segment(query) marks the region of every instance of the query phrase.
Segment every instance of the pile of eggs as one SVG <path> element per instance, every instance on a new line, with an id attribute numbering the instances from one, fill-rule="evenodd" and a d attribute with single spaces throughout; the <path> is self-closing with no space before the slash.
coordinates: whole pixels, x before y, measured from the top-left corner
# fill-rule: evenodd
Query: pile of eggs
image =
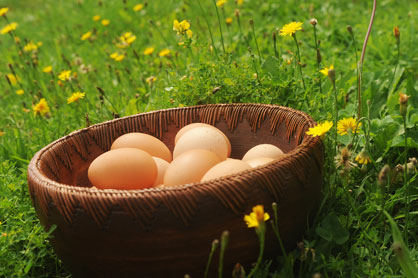
<path id="1" fill-rule="evenodd" d="M 191 183 L 207 181 L 263 165 L 281 157 L 284 153 L 277 147 L 270 144 L 260 144 L 248 150 L 241 160 L 230 158 L 231 146 L 229 139 L 221 130 L 211 125 L 200 123 L 192 123 L 179 130 L 175 138 L 175 146 L 172 154 L 164 143 L 156 137 L 143 133 L 127 133 L 117 138 L 113 143 L 110 150 L 97 157 L 90 165 L 88 171 L 88 177 L 92 185 L 101 189 L 142 189 L 152 187 L 167 187 Z"/>

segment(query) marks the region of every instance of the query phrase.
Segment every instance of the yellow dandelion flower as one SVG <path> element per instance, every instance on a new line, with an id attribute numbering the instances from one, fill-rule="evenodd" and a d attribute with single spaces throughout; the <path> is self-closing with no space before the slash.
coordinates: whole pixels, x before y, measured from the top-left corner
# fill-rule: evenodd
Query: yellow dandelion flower
<path id="1" fill-rule="evenodd" d="M 329 76 L 329 72 L 330 70 L 334 70 L 334 66 L 332 65 L 328 68 L 326 67 L 323 69 L 319 71 L 326 76 Z"/>
<path id="2" fill-rule="evenodd" d="M 243 4 L 243 0 L 236 0 L 237 5 L 239 5 L 239 6 Z"/>
<path id="3" fill-rule="evenodd" d="M 143 9 L 144 7 L 144 5 L 142 4 L 138 4 L 134 6 L 133 9 L 136 13 L 137 12 Z"/>
<path id="4" fill-rule="evenodd" d="M 81 35 L 81 40 L 84 40 L 82 41 L 89 39 L 90 38 L 92 34 L 91 31 L 89 31 Z"/>
<path id="5" fill-rule="evenodd" d="M 7 13 L 9 9 L 8 7 L 3 7 L 5 8 L 1 8 L 0 11 L 0 16 L 5 16 Z"/>
<path id="6" fill-rule="evenodd" d="M 150 84 L 154 83 L 157 79 L 155 76 L 151 76 L 147 78 L 146 81 L 149 85 Z"/>
<path id="7" fill-rule="evenodd" d="M 303 23 L 301 22 L 291 22 L 291 23 L 284 25 L 284 26 L 280 31 L 280 35 L 283 36 L 291 36 L 296 33 L 296 31 L 300 30 L 303 28 L 301 27 Z"/>
<path id="8" fill-rule="evenodd" d="M 38 42 L 37 45 L 39 47 L 40 47 L 44 44 L 42 42 Z"/>
<path id="9" fill-rule="evenodd" d="M 93 21 L 98 21 L 102 18 L 101 17 L 100 15 L 97 15 L 93 16 L 92 20 L 93 18 Z"/>
<path id="10" fill-rule="evenodd" d="M 260 224 L 270 219 L 270 217 L 268 213 L 264 212 L 264 208 L 263 205 L 257 205 L 252 208 L 252 212 L 248 215 L 246 215 L 244 216 L 244 220 L 249 228 L 255 227 L 255 228 L 259 227 Z"/>
<path id="11" fill-rule="evenodd" d="M 49 106 L 45 98 L 41 98 L 39 102 L 35 105 L 33 106 L 33 110 L 35 114 L 40 114 L 42 116 L 49 112 L 50 110 Z"/>
<path id="12" fill-rule="evenodd" d="M 314 137 L 319 136 L 321 137 L 330 130 L 333 125 L 333 122 L 329 121 L 323 121 L 325 122 L 316 125 L 316 126 L 309 128 L 309 130 L 305 133 L 309 135 L 310 135 Z"/>
<path id="13" fill-rule="evenodd" d="M 110 22 L 111 21 L 107 19 L 103 19 L 101 22 L 102 25 L 104 26 L 108 26 Z"/>
<path id="14" fill-rule="evenodd" d="M 23 95 L 24 94 L 24 90 L 22 89 L 20 89 L 16 91 L 16 94 L 19 95 Z"/>
<path id="15" fill-rule="evenodd" d="M 15 36 L 14 39 L 15 43 L 18 44 L 19 44 L 21 40 L 20 39 L 19 37 Z"/>
<path id="16" fill-rule="evenodd" d="M 5 132 L 4 131 L 0 131 L 0 137 L 5 135 Z M 2 222 L 0 220 L 0 226 Z"/>
<path id="17" fill-rule="evenodd" d="M 233 21 L 234 20 L 230 17 L 229 17 L 225 19 L 225 21 L 227 25 L 231 25 Z"/>
<path id="18" fill-rule="evenodd" d="M 170 49 L 164 49 L 159 52 L 159 56 L 162 57 L 169 55 L 171 53 Z"/>
<path id="19" fill-rule="evenodd" d="M 116 61 L 118 62 L 122 61 L 125 57 L 125 55 L 123 54 L 117 53 L 119 52 L 115 52 L 111 54 L 110 57 L 111 58 Z"/>
<path id="20" fill-rule="evenodd" d="M 151 55 L 154 51 L 154 47 L 147 47 L 143 52 L 144 55 Z"/>
<path id="21" fill-rule="evenodd" d="M 223 8 L 222 7 L 227 3 L 227 0 L 219 0 L 216 2 L 216 6 L 219 7 Z"/>
<path id="22" fill-rule="evenodd" d="M 125 48 L 129 46 L 136 40 L 136 36 L 134 35 L 130 32 L 124 32 L 121 37 L 119 37 L 120 42 L 121 40 L 121 44 L 116 45 L 120 48 Z"/>
<path id="23" fill-rule="evenodd" d="M 337 130 L 338 134 L 343 135 L 350 133 L 358 133 L 361 126 L 361 123 L 357 123 L 356 119 L 353 117 L 349 117 L 351 118 L 345 118 L 338 121 L 337 126 Z"/>
<path id="24" fill-rule="evenodd" d="M 368 153 L 364 148 L 356 157 L 355 160 L 356 161 L 360 164 L 362 164 L 366 165 L 371 162 L 371 159 Z"/>
<path id="25" fill-rule="evenodd" d="M 52 66 L 47 66 L 45 67 L 41 70 L 45 73 L 51 73 L 52 71 Z"/>
<path id="26" fill-rule="evenodd" d="M 59 80 L 64 81 L 70 80 L 71 76 L 71 70 L 65 70 L 61 72 L 58 76 Z"/>
<path id="27" fill-rule="evenodd" d="M 193 36 L 193 31 L 189 29 L 189 30 L 186 31 L 186 34 L 189 39 Z"/>
<path id="28" fill-rule="evenodd" d="M 32 42 L 30 42 L 23 47 L 24 52 L 30 52 L 38 49 L 38 45 L 37 45 Z"/>
<path id="29" fill-rule="evenodd" d="M 1 34 L 5 34 L 9 33 L 17 28 L 18 24 L 15 22 L 11 22 L 13 23 L 8 24 L 4 27 L 2 28 L 0 32 Z"/>
<path id="30" fill-rule="evenodd" d="M 76 102 L 80 99 L 84 98 L 84 97 L 86 93 L 84 92 L 74 92 L 71 96 L 67 98 L 67 104 L 69 104 L 75 102 Z"/>
<path id="31" fill-rule="evenodd" d="M 183 35 L 189 28 L 190 30 L 190 23 L 186 20 L 184 20 L 180 22 L 176 19 L 173 23 L 173 29 L 175 32 L 176 30 L 178 35 Z"/>
<path id="32" fill-rule="evenodd" d="M 18 82 L 18 77 L 13 74 L 6 74 L 6 76 L 11 85 L 16 85 Z"/>

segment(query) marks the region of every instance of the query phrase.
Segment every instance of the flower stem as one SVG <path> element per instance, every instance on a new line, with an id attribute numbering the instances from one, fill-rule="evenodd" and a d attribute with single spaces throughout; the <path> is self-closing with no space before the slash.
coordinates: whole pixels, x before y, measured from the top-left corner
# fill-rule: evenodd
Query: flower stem
<path id="1" fill-rule="evenodd" d="M 265 222 L 262 222 L 256 229 L 257 235 L 259 239 L 260 243 L 260 246 L 258 258 L 255 266 L 249 274 L 247 278 L 249 278 L 253 276 L 259 268 L 261 264 L 264 251 L 265 241 Z"/>
<path id="2" fill-rule="evenodd" d="M 216 0 L 213 0 L 213 2 L 215 6 L 218 22 L 221 38 L 221 41 L 224 54 L 226 57 L 226 52 L 224 43 L 223 34 L 222 30 L 220 17 L 219 14 L 218 8 L 216 4 Z"/>
<path id="3" fill-rule="evenodd" d="M 408 244 L 408 230 L 410 214 L 410 204 L 409 185 L 407 164 L 408 160 L 408 154 L 407 135 L 406 116 L 407 115 L 403 116 L 404 134 L 405 153 L 404 170 L 404 174 L 405 198 L 406 206 L 405 217 L 404 238 L 407 246 Z"/>
<path id="4" fill-rule="evenodd" d="M 254 25 L 253 20 L 251 25 L 250 23 L 252 30 L 252 32 L 256 46 L 258 54 L 259 61 L 260 67 L 262 63 L 261 59 L 261 55 L 258 44 L 257 39 L 255 33 Z"/>
<path id="5" fill-rule="evenodd" d="M 207 278 L 209 270 L 210 265 L 213 257 L 213 255 L 217 248 L 219 244 L 219 240 L 215 239 L 212 243 L 212 245 L 208 260 L 205 271 L 204 276 L 204 278 Z"/>
<path id="6" fill-rule="evenodd" d="M 315 45 L 317 56 L 317 66 L 318 72 L 319 72 L 321 68 L 320 65 L 320 52 L 317 39 L 316 29 L 316 25 L 313 26 L 314 31 L 314 35 Z M 318 77 L 319 79 L 318 84 L 321 96 L 322 94 L 322 87 L 321 76 L 319 73 Z"/>
<path id="7" fill-rule="evenodd" d="M 203 15 L 205 19 L 206 23 L 208 27 L 209 33 L 211 38 L 212 46 L 215 51 L 216 56 L 219 57 L 217 51 L 214 41 L 212 32 L 210 26 L 209 22 L 203 9 L 201 5 L 200 0 L 197 0 L 198 4 Z"/>
<path id="8" fill-rule="evenodd" d="M 292 36 L 294 39 L 297 49 L 297 55 L 298 59 L 297 63 L 299 67 L 300 74 L 302 79 L 303 86 L 305 93 L 305 97 L 304 97 L 306 101 L 306 88 L 304 79 L 302 71 L 300 55 L 299 46 L 295 32 Z"/>

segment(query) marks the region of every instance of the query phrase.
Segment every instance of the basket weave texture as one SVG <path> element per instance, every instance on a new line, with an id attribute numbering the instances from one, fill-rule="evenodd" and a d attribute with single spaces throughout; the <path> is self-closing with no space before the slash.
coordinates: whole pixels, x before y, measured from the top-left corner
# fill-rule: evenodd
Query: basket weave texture
<path id="1" fill-rule="evenodd" d="M 324 149 L 320 138 L 306 135 L 306 131 L 316 123 L 307 114 L 287 107 L 263 104 L 213 104 L 161 110 L 117 119 L 92 126 L 72 133 L 51 143 L 35 154 L 28 167 L 28 183 L 32 201 L 43 226 L 47 229 L 56 224 L 51 243 L 57 254 L 74 277 L 184 277 L 185 273 L 202 278 L 212 241 L 225 230 L 230 231 L 230 239 L 225 256 L 225 273 L 229 276 L 235 263 L 248 265 L 256 260 L 258 253 L 258 242 L 254 230 L 246 227 L 243 218 L 255 205 L 263 204 L 269 213 L 272 202 L 277 202 L 279 213 L 279 229 L 281 238 L 287 249 L 293 248 L 312 218 L 319 203 L 324 155 Z M 274 144 L 285 152 L 283 158 L 260 167 L 214 180 L 168 188 L 152 188 L 141 190 L 100 190 L 92 187 L 87 177 L 88 166 L 97 156 L 109 150 L 112 143 L 118 136 L 131 132 L 143 132 L 158 137 L 173 151 L 175 134 L 181 127 L 194 122 L 202 122 L 210 124 L 222 130 L 231 141 L 233 158 L 241 158 L 249 148 L 262 143 Z M 268 224 L 266 255 L 273 256 L 279 252 L 279 245 Z M 210 271 L 215 272 L 218 264 L 214 263 Z"/>

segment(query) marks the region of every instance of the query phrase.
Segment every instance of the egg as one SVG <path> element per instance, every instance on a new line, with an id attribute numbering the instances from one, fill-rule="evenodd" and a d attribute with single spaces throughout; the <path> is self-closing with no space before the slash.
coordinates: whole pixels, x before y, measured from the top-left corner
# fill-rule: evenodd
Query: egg
<path id="1" fill-rule="evenodd" d="M 202 182 L 228 175 L 229 175 L 249 169 L 252 169 L 250 165 L 247 163 L 241 160 L 235 159 L 228 159 L 217 164 L 210 169 L 206 173 L 202 178 L 201 180 Z"/>
<path id="2" fill-rule="evenodd" d="M 227 143 L 228 147 L 228 152 L 227 156 L 229 157 L 231 153 L 231 145 L 229 140 L 227 136 L 219 129 L 214 126 L 208 124 L 202 123 L 193 123 L 185 126 L 178 131 L 175 137 L 175 144 L 176 144 L 183 134 L 192 129 L 198 127 L 205 127 L 212 128 L 217 131 L 221 133 L 224 137 Z"/>
<path id="3" fill-rule="evenodd" d="M 167 169 L 164 176 L 164 186 L 171 186 L 190 183 L 199 182 L 205 173 L 211 168 L 215 165 L 222 161 L 220 159 L 215 153 L 204 149 L 194 149 L 185 152 L 175 157 Z"/>
<path id="4" fill-rule="evenodd" d="M 256 157 L 258 158 L 253 158 L 249 160 L 245 161 L 253 168 L 257 168 L 256 167 L 264 165 L 272 161 L 274 161 L 274 159 L 266 157 Z"/>
<path id="5" fill-rule="evenodd" d="M 279 148 L 271 144 L 260 144 L 253 147 L 245 153 L 245 154 L 242 159 L 243 161 L 247 161 L 258 157 L 266 157 L 274 159 L 278 158 L 284 154 L 282 150 Z"/>
<path id="6" fill-rule="evenodd" d="M 177 143 L 174 148 L 173 155 L 174 159 L 181 154 L 187 151 L 195 149 L 205 149 L 214 152 L 221 160 L 225 160 L 228 156 L 228 145 L 222 134 L 212 128 L 204 127 L 196 127 L 186 132 L 179 138 Z"/>
<path id="7" fill-rule="evenodd" d="M 155 181 L 153 186 L 157 186 L 163 183 L 165 173 L 170 163 L 165 160 L 158 157 L 152 157 L 156 163 L 157 167 L 157 177 Z"/>
<path id="8" fill-rule="evenodd" d="M 152 156 L 158 157 L 167 161 L 171 163 L 172 157 L 171 153 L 168 148 L 162 141 L 155 137 L 148 134 L 142 133 L 127 133 L 117 138 L 113 143 L 111 147 L 111 150 L 119 148 L 137 148 L 143 150 L 147 152 Z"/>
<path id="9" fill-rule="evenodd" d="M 100 189 L 141 189 L 151 187 L 154 183 L 157 177 L 157 166 L 151 155 L 142 150 L 134 148 L 118 148 L 104 153 L 97 157 L 90 165 L 88 169 L 88 177 L 92 185 Z"/>

